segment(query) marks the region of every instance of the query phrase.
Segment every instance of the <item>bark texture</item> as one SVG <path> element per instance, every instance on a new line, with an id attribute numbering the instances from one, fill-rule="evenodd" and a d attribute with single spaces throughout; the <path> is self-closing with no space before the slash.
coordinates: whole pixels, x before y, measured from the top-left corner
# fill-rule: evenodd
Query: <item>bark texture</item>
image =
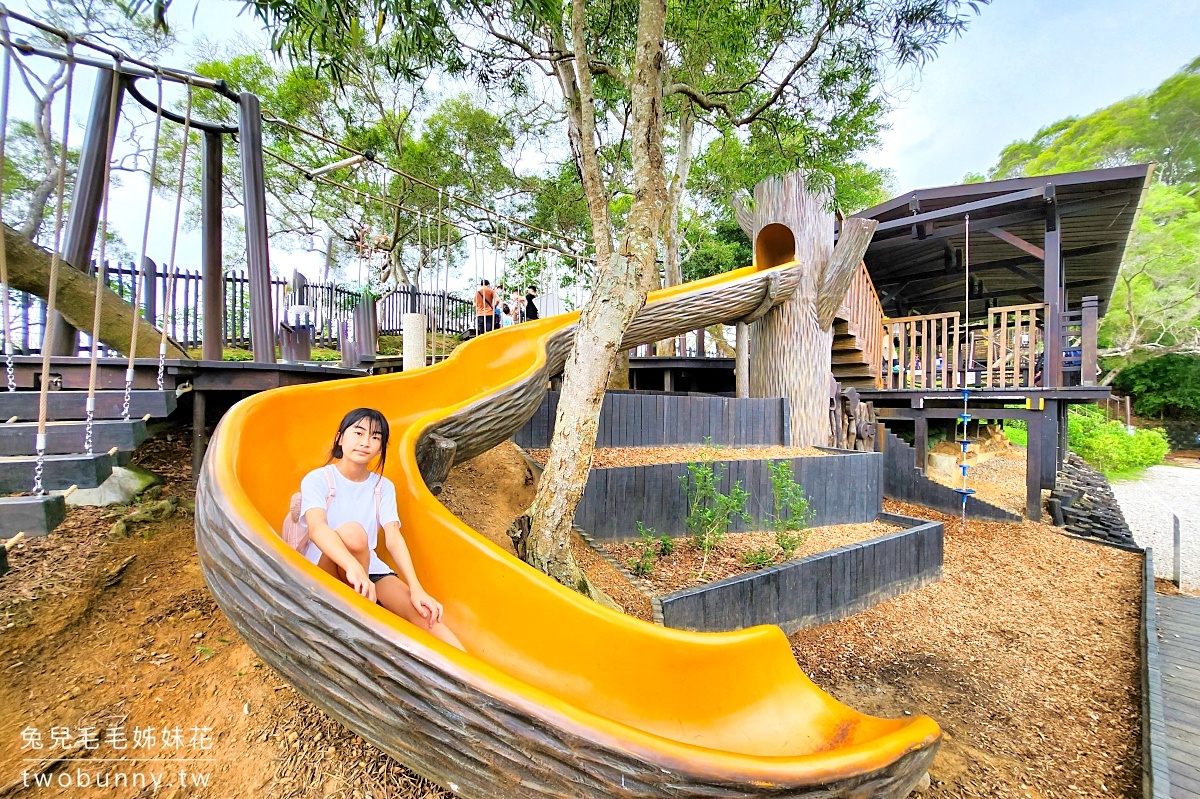
<path id="1" fill-rule="evenodd" d="M 552 448 L 531 511 L 531 529 L 526 541 L 526 561 L 561 583 L 589 594 L 595 594 L 571 554 L 572 521 L 589 472 L 603 397 L 627 327 L 646 301 L 648 270 L 656 269 L 658 239 L 664 207 L 662 79 L 666 0 L 640 0 L 635 55 L 629 82 L 631 98 L 631 154 L 635 189 L 624 237 L 617 251 L 604 258 L 605 243 L 611 236 L 607 211 L 608 202 L 596 154 L 595 113 L 590 74 L 584 0 L 572 0 L 571 31 L 577 81 L 566 94 L 573 149 L 577 150 L 596 241 L 598 272 L 592 298 L 582 313 L 567 361 Z M 570 76 L 565 65 L 558 67 L 560 83 Z"/>
<path id="2" fill-rule="evenodd" d="M 738 222 L 754 244 L 755 264 L 761 268 L 795 259 L 801 267 L 798 289 L 788 300 L 762 317 L 751 327 L 749 385 L 751 397 L 787 397 L 790 407 L 792 446 L 826 446 L 831 441 L 828 401 L 831 367 L 833 316 L 842 301 L 874 231 L 875 221 L 845 219 L 836 250 L 834 246 L 834 220 L 826 193 L 809 193 L 802 174 L 796 171 L 781 178 L 770 178 L 755 186 L 752 204 L 740 196 L 734 198 Z"/>
<path id="3" fill-rule="evenodd" d="M 103 344 L 127 356 L 129 352 L 134 311 L 131 305 L 106 287 L 99 287 L 96 279 L 74 268 L 60 268 L 56 298 L 57 310 L 66 321 L 76 328 L 91 330 L 96 290 L 104 291 L 100 329 L 100 339 Z M 48 295 L 51 255 L 28 241 L 20 233 L 5 225 L 4 237 L 11 289 L 28 292 L 44 298 Z M 161 332 L 145 319 L 139 319 L 137 358 L 157 358 Z M 188 359 L 188 355 L 178 344 L 168 338 L 166 357 Z"/>

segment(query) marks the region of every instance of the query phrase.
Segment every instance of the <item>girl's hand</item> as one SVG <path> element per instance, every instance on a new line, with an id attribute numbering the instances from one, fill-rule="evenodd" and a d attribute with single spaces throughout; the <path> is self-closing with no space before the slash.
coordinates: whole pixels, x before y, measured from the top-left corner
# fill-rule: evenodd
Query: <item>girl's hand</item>
<path id="1" fill-rule="evenodd" d="M 426 622 L 429 629 L 442 620 L 443 606 L 420 588 L 410 589 L 410 598 L 413 606 Z"/>
<path id="2" fill-rule="evenodd" d="M 372 603 L 376 603 L 376 592 L 375 585 L 369 578 L 366 572 L 359 563 L 355 563 L 351 570 L 346 571 L 346 579 L 349 585 L 358 593 Z"/>

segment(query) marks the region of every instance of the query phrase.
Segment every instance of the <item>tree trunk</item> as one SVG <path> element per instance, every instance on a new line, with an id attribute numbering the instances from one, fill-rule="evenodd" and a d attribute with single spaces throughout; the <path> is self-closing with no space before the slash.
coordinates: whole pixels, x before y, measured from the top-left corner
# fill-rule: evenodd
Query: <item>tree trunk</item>
<path id="1" fill-rule="evenodd" d="M 20 233 L 5 225 L 4 237 L 11 289 L 31 293 L 44 298 L 48 292 L 51 255 L 24 238 Z M 59 270 L 56 303 L 58 312 L 71 326 L 91 331 L 98 280 L 65 263 Z M 134 310 L 132 306 L 106 287 L 101 287 L 103 294 L 100 333 L 101 342 L 124 355 L 129 353 Z M 136 357 L 157 359 L 161 332 L 149 322 L 139 317 L 138 349 Z M 167 357 L 187 359 L 188 355 L 178 344 L 168 338 Z"/>
<path id="2" fill-rule="evenodd" d="M 799 171 L 780 178 L 770 178 L 756 185 L 752 209 L 739 197 L 734 198 L 739 223 L 754 244 L 755 265 L 762 269 L 795 260 L 803 267 L 797 292 L 751 327 L 750 352 L 750 396 L 789 398 L 792 446 L 827 446 L 831 434 L 828 402 L 833 334 L 833 316 L 844 297 L 877 223 L 867 220 L 845 219 L 836 251 L 834 247 L 834 216 L 828 209 L 828 195 L 809 193 Z"/>
<path id="3" fill-rule="evenodd" d="M 682 284 L 680 218 L 692 157 L 692 148 L 694 136 L 694 121 L 686 102 L 680 112 L 679 145 L 674 174 L 668 190 L 666 208 L 664 214 L 663 248 L 664 268 L 664 286 L 668 287 Z M 684 351 L 683 337 L 664 340 L 656 348 L 657 355 L 673 356 Z"/>
<path id="4" fill-rule="evenodd" d="M 665 190 L 663 170 L 662 72 L 666 0 L 641 0 L 633 74 L 631 79 L 634 197 L 621 249 L 607 258 L 598 257 L 597 288 L 581 315 L 567 360 L 550 454 L 531 511 L 531 528 L 526 541 L 526 561 L 562 584 L 596 596 L 573 557 L 570 546 L 574 514 L 585 486 L 593 452 L 603 397 L 626 328 L 646 300 L 646 271 L 657 267 L 657 237 L 661 228 Z M 572 1 L 572 33 L 581 91 L 576 100 L 587 124 L 594 118 L 584 23 L 584 0 Z M 593 218 L 607 215 L 607 197 L 598 193 L 603 185 L 597 166 L 595 174 L 584 168 L 584 184 Z M 585 124 L 583 161 L 596 162 L 594 126 Z M 597 241 L 608 237 L 608 227 L 594 231 Z"/>

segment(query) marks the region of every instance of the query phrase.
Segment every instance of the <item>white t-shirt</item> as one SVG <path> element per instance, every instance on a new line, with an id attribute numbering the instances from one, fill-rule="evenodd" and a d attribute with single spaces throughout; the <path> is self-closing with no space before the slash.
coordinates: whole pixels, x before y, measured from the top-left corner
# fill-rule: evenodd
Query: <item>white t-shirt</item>
<path id="1" fill-rule="evenodd" d="M 395 488 L 391 481 L 374 472 L 363 482 L 354 482 L 345 477 L 335 466 L 331 465 L 310 471 L 301 481 L 301 524 L 308 527 L 303 515 L 312 508 L 325 508 L 327 523 L 334 529 L 348 522 L 357 522 L 366 530 L 370 555 L 368 573 L 372 575 L 389 573 L 393 570 L 375 552 L 380 528 L 391 522 L 399 524 Z M 313 564 L 319 562 L 322 552 L 311 540 L 303 554 Z M 333 476 L 336 493 L 326 506 L 329 489 L 328 480 L 324 471 Z M 378 518 L 376 518 L 375 485 L 381 481 Z"/>

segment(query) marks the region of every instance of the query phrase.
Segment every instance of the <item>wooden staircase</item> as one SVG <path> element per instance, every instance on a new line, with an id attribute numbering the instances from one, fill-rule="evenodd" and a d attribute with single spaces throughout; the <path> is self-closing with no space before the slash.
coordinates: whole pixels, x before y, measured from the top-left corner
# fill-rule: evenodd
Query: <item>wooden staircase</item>
<path id="1" fill-rule="evenodd" d="M 861 262 L 845 297 L 835 316 L 833 325 L 832 364 L 833 376 L 843 388 L 874 389 L 880 386 L 880 371 L 882 362 L 883 328 L 883 310 L 865 264 Z"/>
<path id="2" fill-rule="evenodd" d="M 832 354 L 832 372 L 836 380 L 844 387 L 852 387 L 862 389 L 873 389 L 877 387 L 877 378 L 879 366 L 870 363 L 868 354 L 869 342 L 859 335 L 858 326 L 846 319 L 837 317 L 833 325 L 834 336 Z"/>

